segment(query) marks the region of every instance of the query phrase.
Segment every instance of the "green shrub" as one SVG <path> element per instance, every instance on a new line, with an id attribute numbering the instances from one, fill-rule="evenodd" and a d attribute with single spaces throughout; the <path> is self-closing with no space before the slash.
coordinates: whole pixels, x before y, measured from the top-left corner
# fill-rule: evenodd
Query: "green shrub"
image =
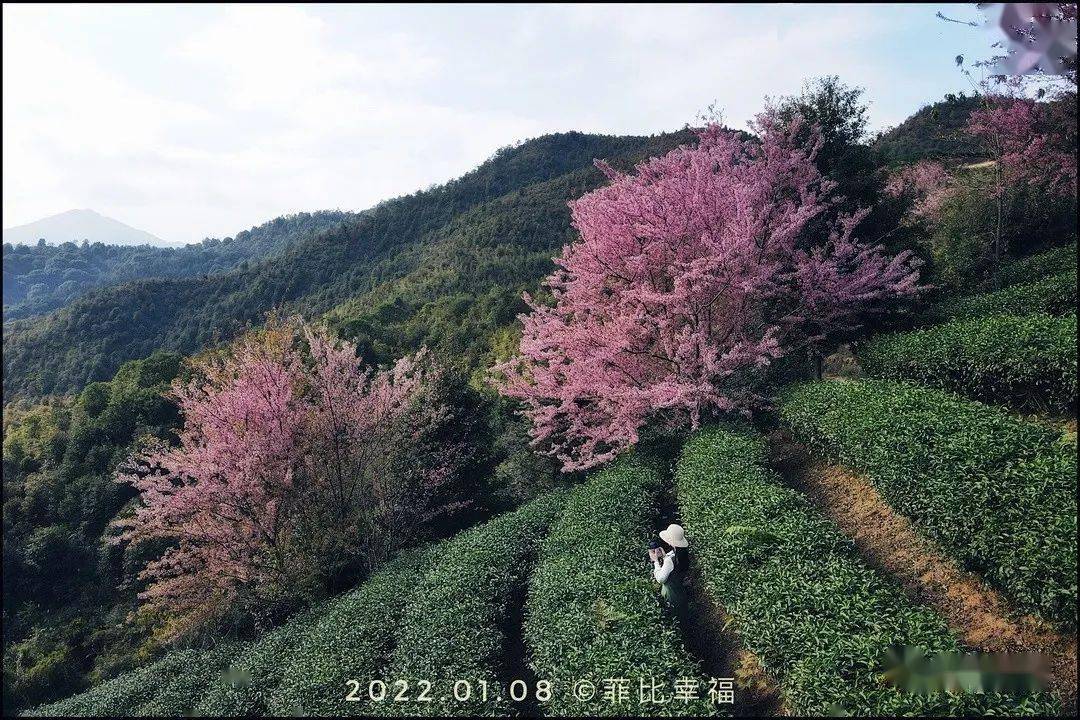
<path id="1" fill-rule="evenodd" d="M 357 588 L 329 604 L 326 610 L 284 658 L 281 683 L 272 695 L 269 707 L 271 713 L 278 716 L 306 715 L 311 716 L 359 715 L 366 711 L 366 703 L 345 701 L 349 679 L 363 683 L 381 676 L 396 639 L 396 631 L 418 575 L 429 565 L 441 545 L 431 545 L 405 553 L 375 573 Z"/>
<path id="2" fill-rule="evenodd" d="M 1011 263 L 998 270 L 994 275 L 997 286 L 1002 288 L 1023 283 L 1029 283 L 1050 276 L 1076 271 L 1077 265 L 1077 242 L 1068 245 L 1052 249 Z"/>
<path id="3" fill-rule="evenodd" d="M 961 649 L 943 621 L 932 612 L 909 601 L 900 588 L 868 568 L 857 555 L 852 542 L 795 491 L 782 486 L 773 472 L 765 467 L 765 444 L 759 436 L 725 429 L 707 429 L 696 434 L 685 446 L 675 474 L 677 499 L 706 588 L 727 611 L 748 649 L 760 659 L 767 672 L 777 679 L 795 715 L 835 715 L 838 710 L 857 715 L 974 715 L 1054 712 L 1056 705 L 1044 695 L 1019 700 L 996 694 L 909 694 L 888 685 L 877 674 L 884 653 L 894 645 L 916 646 L 933 653 Z"/>
<path id="4" fill-rule="evenodd" d="M 205 686 L 206 675 L 201 675 L 202 687 L 192 686 L 188 695 L 177 681 L 193 669 L 192 659 L 203 661 L 211 657 L 210 651 L 176 651 L 150 664 L 106 681 L 84 692 L 54 703 L 39 707 L 24 714 L 28 716 L 61 717 L 102 716 L 125 717 L 151 714 L 178 715 L 192 708 L 190 702 Z M 157 696 L 165 690 L 176 705 L 157 704 Z M 225 656 L 212 656 L 224 663 Z"/>
<path id="5" fill-rule="evenodd" d="M 981 317 L 992 315 L 1025 315 L 1039 313 L 1054 315 L 1075 314 L 1077 306 L 1077 272 L 1075 268 L 1070 271 L 1056 274 L 1028 284 L 1015 285 L 993 292 L 979 294 L 943 302 L 932 308 L 929 313 L 933 319 L 961 319 Z"/>
<path id="6" fill-rule="evenodd" d="M 1057 318 L 1045 315 L 989 317 L 955 321 L 928 329 L 877 337 L 859 348 L 860 365 L 869 376 L 910 380 L 926 385 L 953 390 L 979 399 L 1023 406 L 1033 402 L 1038 405 L 1064 406 L 1076 401 L 1077 395 L 1077 317 L 1073 315 Z"/>
<path id="7" fill-rule="evenodd" d="M 535 559 L 538 544 L 565 503 L 565 492 L 554 492 L 541 497 L 514 512 L 503 515 L 452 538 L 438 550 L 438 561 L 420 578 L 411 602 L 405 609 L 392 658 L 386 673 L 387 699 L 368 706 L 377 714 L 437 715 L 508 715 L 512 704 L 500 680 L 506 638 L 503 629 L 514 609 L 509 605 L 515 594 L 523 594 L 527 573 Z M 419 681 L 430 682 L 430 703 L 414 700 L 423 689 Z M 407 702 L 393 702 L 392 697 L 404 687 L 399 681 L 407 683 Z M 455 699 L 455 684 L 462 695 Z M 359 694 L 363 697 L 368 689 L 365 685 Z M 469 698 L 464 699 L 468 682 Z"/>
<path id="8" fill-rule="evenodd" d="M 524 633 L 532 656 L 531 665 L 537 677 L 552 682 L 552 698 L 540 705 L 545 715 L 572 716 L 671 714 L 705 715 L 716 711 L 703 697 L 700 701 L 655 705 L 638 703 L 639 680 L 653 678 L 670 692 L 677 678 L 700 678 L 700 670 L 685 650 L 670 620 L 664 616 L 644 555 L 660 482 L 660 471 L 631 455 L 592 475 L 588 481 L 574 490 L 563 514 L 542 546 L 540 561 L 530 582 Z M 604 678 L 629 678 L 631 703 L 615 705 L 598 696 L 590 702 L 578 702 L 570 691 L 575 680 L 590 680 L 600 689 Z"/>
<path id="9" fill-rule="evenodd" d="M 1077 591 L 1076 499 L 1077 475 L 1075 447 L 1063 444 L 1055 430 L 1018 419 L 1007 412 L 943 392 L 882 380 L 819 382 L 793 386 L 781 400 L 781 415 L 797 434 L 815 450 L 867 474 L 890 504 L 948 550 L 969 569 L 979 573 L 1009 596 L 1022 611 L 1035 611 L 1075 628 Z"/>
<path id="10" fill-rule="evenodd" d="M 991 251 L 994 241 L 996 217 L 996 205 L 987 195 L 985 184 L 985 173 L 977 170 L 958 174 L 955 178 L 953 186 L 944 197 L 931 223 L 932 229 L 929 245 L 931 260 L 930 270 L 933 282 L 955 288 L 973 285 L 986 277 L 992 265 Z"/>

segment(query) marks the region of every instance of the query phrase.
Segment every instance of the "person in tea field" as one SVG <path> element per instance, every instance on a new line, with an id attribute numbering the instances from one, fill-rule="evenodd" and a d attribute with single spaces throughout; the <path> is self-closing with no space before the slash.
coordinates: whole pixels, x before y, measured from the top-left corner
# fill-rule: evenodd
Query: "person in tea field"
<path id="1" fill-rule="evenodd" d="M 688 542 L 683 528 L 677 524 L 672 524 L 659 533 L 659 540 L 650 542 L 649 555 L 653 565 L 653 577 L 661 586 L 661 596 L 676 615 L 681 617 L 686 609 L 686 596 L 684 581 L 689 562 Z"/>

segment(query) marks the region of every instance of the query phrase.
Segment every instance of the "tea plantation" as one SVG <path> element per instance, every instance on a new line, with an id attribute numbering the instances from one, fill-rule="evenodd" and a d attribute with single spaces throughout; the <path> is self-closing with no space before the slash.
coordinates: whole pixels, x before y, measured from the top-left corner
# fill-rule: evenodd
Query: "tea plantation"
<path id="1" fill-rule="evenodd" d="M 769 467 L 767 439 L 747 425 L 698 430 L 684 444 L 674 466 L 636 449 L 573 484 L 441 541 L 404 552 L 350 591 L 310 609 L 254 639 L 181 650 L 59 702 L 25 713 L 34 716 L 451 716 L 563 716 L 728 715 L 739 711 L 707 697 L 706 663 L 684 644 L 676 620 L 662 605 L 644 553 L 665 497 L 673 497 L 690 541 L 698 590 L 731 619 L 717 634 L 754 654 L 791 714 L 896 716 L 1051 715 L 1068 711 L 1049 693 L 906 692 L 885 680 L 883 658 L 899 645 L 930 653 L 967 651 L 945 620 L 876 566 L 793 484 Z M 1060 432 L 1061 418 L 1075 417 L 1077 394 L 1076 258 L 1075 244 L 1008 265 L 992 279 L 996 290 L 937 304 L 919 329 L 871 338 L 855 346 L 865 379 L 800 381 L 782 388 L 772 420 L 818 457 L 864 474 L 888 504 L 965 568 L 1002 592 L 1015 616 L 1032 612 L 1067 637 L 1075 635 L 1077 616 L 1077 465 L 1075 435 Z M 662 702 L 642 703 L 638 690 L 649 682 L 668 690 Z M 693 683 L 703 691 L 694 697 L 672 698 L 675 681 Z M 628 683 L 627 698 L 604 694 L 604 682 L 618 678 Z M 593 693 L 578 693 L 581 680 L 593 687 Z"/>
<path id="2" fill-rule="evenodd" d="M 1061 409 L 1075 404 L 1077 397 L 1077 319 L 1075 314 L 1059 317 L 1035 314 L 1026 316 L 995 315 L 967 320 L 957 320 L 927 329 L 876 338 L 860 348 L 859 357 L 866 373 L 874 377 L 909 380 L 921 384 L 955 391 L 978 399 L 1034 409 L 1046 408 Z"/>
<path id="3" fill-rule="evenodd" d="M 966 566 L 1003 590 L 1020 607 L 1074 627 L 1076 616 L 1077 582 L 1076 510 L 1077 471 L 1075 447 L 1061 443 L 1055 430 L 1014 417 L 1005 411 L 942 392 L 892 381 L 869 380 L 845 382 L 816 382 L 793 387 L 782 400 L 781 415 L 799 437 L 816 450 L 868 475 L 889 503 L 956 556 Z"/>
<path id="4" fill-rule="evenodd" d="M 765 442 L 750 432 L 714 429 L 699 432 L 685 446 L 676 471 L 676 495 L 708 590 L 726 608 L 746 645 L 778 680 L 790 707 L 799 715 L 922 715 L 1047 714 L 1058 710 L 1052 698 L 1040 696 L 1017 699 L 995 694 L 941 693 L 926 695 L 901 692 L 872 671 L 892 645 L 916 646 L 931 653 L 960 650 L 958 643 L 939 616 L 912 603 L 897 586 L 865 565 L 847 539 L 797 492 L 782 485 L 773 472 L 765 467 Z"/>
<path id="5" fill-rule="evenodd" d="M 572 494 L 565 512 L 544 542 L 538 567 L 531 580 L 526 615 L 526 637 L 537 677 L 551 679 L 556 691 L 544 708 L 547 714 L 575 716 L 642 714 L 710 715 L 713 709 L 704 701 L 641 705 L 611 704 L 598 695 L 586 703 L 572 695 L 571 683 L 586 680 L 600 686 L 603 678 L 626 678 L 636 694 L 641 681 L 657 680 L 670 689 L 678 678 L 699 678 L 701 670 L 683 648 L 678 635 L 662 614 L 644 557 L 651 519 L 656 516 L 657 498 L 664 477 L 660 465 L 630 456 L 601 471 Z"/>

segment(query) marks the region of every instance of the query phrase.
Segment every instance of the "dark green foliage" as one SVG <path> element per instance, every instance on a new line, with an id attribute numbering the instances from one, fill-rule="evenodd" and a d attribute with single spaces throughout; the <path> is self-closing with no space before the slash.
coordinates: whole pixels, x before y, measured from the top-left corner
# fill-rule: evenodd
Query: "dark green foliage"
<path id="1" fill-rule="evenodd" d="M 34 396 L 80 389 L 88 383 L 109 377 L 123 361 L 148 355 L 157 348 L 193 353 L 217 338 L 229 338 L 250 323 L 261 323 L 269 309 L 280 306 L 314 317 L 340 303 L 410 274 L 432 249 L 443 247 L 438 239 L 453 230 L 450 225 L 470 211 L 475 230 L 457 224 L 466 246 L 481 237 L 507 239 L 502 233 L 513 227 L 527 230 L 513 242 L 524 247 L 512 256 L 484 252 L 483 263 L 469 261 L 480 275 L 470 277 L 468 293 L 458 298 L 448 293 L 427 311 L 420 298 L 388 313 L 388 320 L 405 313 L 431 313 L 446 318 L 446 325 L 475 322 L 468 315 L 481 311 L 488 326 L 511 322 L 518 307 L 513 285 L 502 290 L 506 272 L 535 283 L 552 269 L 549 250 L 567 239 L 566 216 L 565 200 L 601 183 L 603 176 L 590 166 L 594 158 L 613 158 L 616 165 L 628 169 L 631 160 L 659 153 L 691 138 L 687 133 L 643 138 L 567 133 L 543 137 L 501 152 L 474 171 L 443 186 L 382 203 L 314 237 L 298 240 L 274 257 L 217 275 L 179 279 L 142 280 L 95 290 L 47 317 L 4 324 L 4 394 Z M 563 180 L 565 193 L 545 189 L 536 197 L 529 196 L 528 187 L 585 170 L 576 180 Z M 540 235 L 546 255 L 529 253 L 530 231 Z M 446 344 L 447 354 L 468 346 L 460 341 Z M 365 317 L 351 335 L 362 336 Z M 474 298 L 489 298 L 473 311 Z M 487 321 L 490 312 L 505 320 Z"/>
<path id="2" fill-rule="evenodd" d="M 23 705 L 45 701 L 76 690 L 89 676 L 108 672 L 117 655 L 128 658 L 145 638 L 138 627 L 115 628 L 134 600 L 134 587 L 120 587 L 132 578 L 122 556 L 101 540 L 107 524 L 133 495 L 131 490 L 112 481 L 115 466 L 126 457 L 131 443 L 144 434 L 167 438 L 177 423 L 176 407 L 161 395 L 180 370 L 180 357 L 174 354 L 157 353 L 144 360 L 125 364 L 110 382 L 90 385 L 73 401 L 31 407 L 7 406 L 4 414 L 3 535 L 4 668 L 9 689 L 4 700 Z"/>
<path id="3" fill-rule="evenodd" d="M 861 222 L 859 231 L 860 237 L 888 237 L 894 250 L 910 241 L 903 236 L 906 228 L 898 227 L 902 206 L 883 193 L 885 174 L 880 172 L 879 163 L 872 148 L 866 141 L 869 107 L 862 88 L 846 85 L 837 75 L 827 75 L 804 83 L 799 94 L 767 101 L 785 124 L 799 117 L 804 125 L 799 137 L 801 143 L 810 143 L 810 127 L 816 127 L 821 136 L 821 144 L 814 161 L 821 172 L 835 184 L 834 195 L 835 205 L 813 221 L 807 231 L 812 243 L 823 244 L 827 241 L 829 222 L 839 213 L 851 213 L 867 207 L 872 211 Z"/>
<path id="4" fill-rule="evenodd" d="M 952 187 L 942 201 L 939 209 L 929 221 L 931 233 L 927 241 L 931 259 L 928 279 L 955 292 L 957 288 L 978 287 L 996 265 L 992 252 L 997 230 L 997 205 L 989 195 L 993 176 L 987 169 L 966 170 L 955 173 Z M 1008 247 L 1007 234 L 1003 246 Z M 1009 230 L 1007 223 L 1002 231 Z"/>
<path id="5" fill-rule="evenodd" d="M 937 327 L 892 335 L 879 336 L 860 346 L 858 353 L 863 370 L 872 377 L 909 380 L 925 385 L 953 390 L 984 401 L 1006 403 L 1021 407 L 1065 407 L 1075 402 L 1077 397 L 1077 317 L 1072 314 L 1058 318 L 1045 315 L 999 316 L 953 321 Z"/>
<path id="6" fill-rule="evenodd" d="M 981 106 L 980 97 L 973 95 L 959 95 L 949 94 L 942 100 L 923 107 L 899 125 L 879 135 L 874 144 L 875 150 L 885 164 L 908 164 L 924 159 L 976 161 L 982 159 L 977 143 L 964 130 L 971 112 Z"/>
<path id="7" fill-rule="evenodd" d="M 1077 234 L 1075 200 L 1047 197 L 1038 187 L 1010 187 L 1002 203 L 1000 254 L 994 254 L 998 228 L 998 206 L 994 196 L 996 181 L 992 166 L 979 165 L 953 171 L 950 187 L 931 221 L 932 233 L 927 241 L 932 259 L 928 280 L 953 289 L 993 287 L 996 274 L 1015 262 L 1012 258 L 1027 257 Z M 1020 278 L 1020 282 L 1032 282 L 1036 277 Z M 1060 271 L 1070 269 L 1066 263 Z"/>
<path id="8" fill-rule="evenodd" d="M 695 702 L 673 702 L 667 705 L 638 704 L 638 679 L 653 677 L 670 693 L 676 678 L 700 678 L 700 668 L 686 652 L 670 618 L 662 614 L 657 587 L 651 578 L 644 555 L 662 478 L 659 468 L 632 454 L 597 472 L 572 492 L 562 517 L 544 542 L 538 567 L 530 581 L 524 633 L 531 653 L 531 665 L 538 678 L 552 681 L 553 697 L 542 706 L 546 715 L 577 716 L 657 714 L 712 715 L 716 709 L 704 698 L 705 683 L 701 685 L 702 700 Z M 618 706 L 598 696 L 588 703 L 577 700 L 570 691 L 575 680 L 591 680 L 600 689 L 604 678 L 630 678 L 631 702 Z"/>
<path id="9" fill-rule="evenodd" d="M 182 650 L 170 653 L 156 662 L 106 681 L 83 693 L 25 712 L 25 716 L 66 717 L 93 716 L 105 717 L 158 716 L 174 717 L 192 714 L 196 700 L 213 681 L 220 679 L 222 670 L 237 647 L 231 644 L 224 644 L 213 650 Z"/>
<path id="10" fill-rule="evenodd" d="M 222 273 L 251 261 L 257 261 L 280 252 L 299 239 L 310 237 L 349 218 L 352 214 L 339 211 L 323 211 L 285 216 L 237 234 L 235 238 L 207 239 L 199 243 L 176 248 L 148 246 L 120 246 L 69 242 L 58 245 L 3 245 L 3 311 L 5 321 L 44 313 L 63 306 L 94 288 L 145 278 L 177 278 Z"/>
<path id="11" fill-rule="evenodd" d="M 796 434 L 815 450 L 868 475 L 888 502 L 968 568 L 1002 590 L 1021 610 L 1038 612 L 1067 626 L 1075 626 L 1077 591 L 1076 446 L 1063 444 L 1054 430 L 1015 418 L 1009 413 L 943 392 L 882 380 L 810 383 L 794 386 L 781 400 L 781 416 Z"/>
<path id="12" fill-rule="evenodd" d="M 513 597 L 521 594 L 541 539 L 564 506 L 565 491 L 558 491 L 541 497 L 519 510 L 498 517 L 481 526 L 456 536 L 435 551 L 436 557 L 418 583 L 401 620 L 396 646 L 385 674 L 388 691 L 388 699 L 368 706 L 373 714 L 457 716 L 506 715 L 513 706 L 502 670 L 507 638 L 503 630 L 513 613 L 522 611 L 509 605 Z M 432 702 L 393 702 L 390 698 L 400 689 L 399 680 L 409 683 L 407 696 L 414 699 L 422 690 L 417 681 L 430 681 Z M 471 685 L 469 700 L 454 699 L 454 685 L 461 680 Z M 482 683 L 486 683 L 487 699 L 483 697 Z"/>
<path id="13" fill-rule="evenodd" d="M 1050 276 L 1028 284 L 1019 284 L 999 290 L 944 301 L 930 308 L 929 315 L 932 319 L 956 319 L 975 318 L 993 315 L 1027 315 L 1039 313 L 1054 315 L 1063 315 L 1077 312 L 1077 272 L 1074 268 L 1069 271 Z"/>
<path id="14" fill-rule="evenodd" d="M 172 717 L 193 715 L 198 701 L 212 684 L 219 681 L 227 670 L 232 657 L 240 647 L 235 643 L 225 643 L 215 649 L 207 651 L 191 649 L 174 652 L 169 655 L 167 663 L 171 667 L 169 673 L 161 673 L 152 698 L 142 705 L 126 711 L 137 716 Z"/>
<path id="15" fill-rule="evenodd" d="M 754 434 L 722 429 L 701 430 L 685 446 L 676 472 L 676 495 L 706 587 L 729 614 L 747 648 L 759 658 L 770 676 L 776 678 L 794 715 L 916 715 L 1053 714 L 1058 705 L 1045 695 L 1016 699 L 996 694 L 908 694 L 888 685 L 878 675 L 885 652 L 893 645 L 917 646 L 931 653 L 961 649 L 943 621 L 929 610 L 911 602 L 899 587 L 878 575 L 860 560 L 852 542 L 795 491 L 782 486 L 774 473 L 765 466 L 765 442 Z"/>
<path id="16" fill-rule="evenodd" d="M 272 695 L 284 677 L 285 668 L 282 659 L 307 636 L 324 607 L 317 606 L 300 613 L 281 626 L 269 631 L 243 647 L 233 656 L 224 672 L 218 675 L 206 687 L 194 709 L 196 715 L 217 716 L 262 716 L 267 714 Z"/>

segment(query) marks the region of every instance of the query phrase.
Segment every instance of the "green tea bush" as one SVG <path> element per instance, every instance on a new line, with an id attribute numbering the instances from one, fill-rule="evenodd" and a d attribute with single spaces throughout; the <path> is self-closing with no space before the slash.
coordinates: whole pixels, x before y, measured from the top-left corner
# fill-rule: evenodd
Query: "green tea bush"
<path id="1" fill-rule="evenodd" d="M 213 651 L 189 650 L 175 651 L 150 664 L 106 681 L 84 692 L 54 703 L 26 712 L 26 716 L 63 717 L 102 716 L 123 717 L 153 715 L 176 716 L 191 712 L 196 698 L 207 686 L 208 679 L 218 676 L 232 649 L 230 645 L 223 645 L 220 649 Z"/>
<path id="2" fill-rule="evenodd" d="M 267 632 L 257 639 L 246 644 L 208 687 L 195 708 L 195 714 L 206 716 L 260 716 L 268 714 L 268 707 L 273 693 L 282 679 L 285 668 L 282 661 L 289 651 L 303 639 L 320 613 L 321 606 L 300 613 L 281 626 Z"/>
<path id="3" fill-rule="evenodd" d="M 1072 270 L 1056 274 L 1031 283 L 1011 286 L 997 291 L 968 296 L 943 302 L 930 309 L 929 314 L 932 319 L 962 319 L 998 315 L 1025 315 L 1039 313 L 1054 315 L 1075 314 L 1077 307 L 1077 270 Z"/>
<path id="4" fill-rule="evenodd" d="M 1017 607 L 1075 627 L 1077 592 L 1077 466 L 1074 446 L 1063 443 L 1055 430 L 1016 418 L 1004 411 L 943 392 L 884 380 L 804 383 L 791 388 L 781 400 L 781 415 L 794 432 L 814 449 L 868 475 L 891 506 L 911 518 L 922 531 L 945 547 L 967 568 L 979 573 L 1013 600 Z"/>
<path id="5" fill-rule="evenodd" d="M 386 674 L 387 699 L 367 705 L 374 714 L 437 715 L 509 715 L 512 703 L 500 677 L 504 664 L 505 626 L 514 610 L 509 604 L 516 593 L 523 594 L 527 573 L 534 562 L 539 542 L 563 506 L 566 493 L 559 491 L 542 496 L 521 508 L 457 535 L 438 549 L 438 558 L 418 581 L 411 601 L 405 609 L 392 657 Z M 429 702 L 416 701 L 424 688 L 420 681 L 430 682 Z M 392 698 L 405 687 L 399 681 L 407 682 L 406 701 L 396 702 Z M 368 692 L 367 678 L 361 677 L 361 698 Z"/>
<path id="6" fill-rule="evenodd" d="M 1054 712 L 1056 704 L 1045 695 L 1016 699 L 996 694 L 944 693 L 925 695 L 907 693 L 885 683 L 878 673 L 883 656 L 892 645 L 916 646 L 931 652 L 957 652 L 960 648 L 942 619 L 926 608 L 913 604 L 897 585 L 881 577 L 860 560 L 850 540 L 796 491 L 782 486 L 773 472 L 765 467 L 765 442 L 757 435 L 725 429 L 705 429 L 687 441 L 677 466 L 676 496 L 706 588 L 727 611 L 748 649 L 758 656 L 769 675 L 776 678 L 795 715 L 974 715 Z"/>
<path id="7" fill-rule="evenodd" d="M 396 639 L 396 631 L 418 577 L 430 564 L 441 545 L 430 545 L 403 554 L 372 575 L 366 582 L 331 603 L 296 646 L 284 656 L 281 682 L 272 694 L 268 710 L 275 716 L 328 716 L 359 715 L 370 711 L 364 702 L 344 700 L 352 688 L 347 683 L 352 679 L 365 684 L 371 679 L 381 677 Z"/>
<path id="8" fill-rule="evenodd" d="M 65 717 L 108 716 L 121 717 L 131 715 L 134 708 L 150 700 L 155 689 L 153 682 L 157 675 L 158 666 L 165 661 L 161 660 L 151 665 L 128 672 L 104 682 L 86 691 L 53 703 L 41 706 L 22 714 L 28 717 Z"/>
<path id="9" fill-rule="evenodd" d="M 876 337 L 859 348 L 860 365 L 869 376 L 911 380 L 922 384 L 952 390 L 990 402 L 1003 402 L 1019 406 L 1067 406 L 1077 399 L 1077 317 L 1072 314 L 1058 319 L 1047 315 L 999 316 L 954 321 L 927 329 Z"/>
<path id="10" fill-rule="evenodd" d="M 193 714 L 211 716 L 307 715 L 334 716 L 394 712 L 468 715 L 510 710 L 505 689 L 499 686 L 504 636 L 502 630 L 515 588 L 524 591 L 525 575 L 548 525 L 560 512 L 566 493 L 558 491 L 451 539 L 402 554 L 350 593 L 303 613 L 252 642 L 224 645 L 212 651 L 183 650 L 60 702 L 38 708 L 33 714 L 48 715 L 178 716 Z M 393 679 L 425 678 L 451 698 L 445 703 L 392 703 Z M 389 695 L 385 703 L 347 702 L 346 695 L 364 697 L 370 681 L 386 676 Z M 459 679 L 472 681 L 471 703 L 452 700 L 452 683 Z M 488 703 L 479 702 L 480 680 L 488 682 Z M 360 692 L 353 692 L 349 680 L 357 680 Z"/>
<path id="11" fill-rule="evenodd" d="M 700 678 L 700 669 L 685 650 L 671 621 L 663 614 L 644 554 L 661 479 L 659 469 L 632 455 L 592 475 L 588 481 L 574 490 L 562 515 L 543 544 L 540 560 L 530 582 L 524 631 L 536 677 L 552 682 L 552 697 L 540 705 L 545 715 L 564 716 L 700 715 L 715 714 L 716 708 L 706 701 L 703 682 L 700 701 L 656 705 L 639 703 L 639 681 L 653 678 L 670 692 L 676 678 Z M 626 678 L 631 682 L 629 703 L 610 703 L 600 695 L 604 678 Z M 572 684 L 579 679 L 594 682 L 598 693 L 589 701 L 578 701 L 572 693 Z"/>
<path id="12" fill-rule="evenodd" d="M 191 716 L 201 697 L 212 684 L 221 678 L 238 648 L 236 643 L 228 643 L 211 650 L 183 650 L 169 655 L 174 670 L 167 676 L 161 678 L 150 701 L 134 709 L 133 714 L 138 716 L 169 717 Z"/>
<path id="13" fill-rule="evenodd" d="M 1011 263 L 1003 267 L 993 275 L 998 287 L 1002 288 L 1023 283 L 1029 283 L 1049 276 L 1077 271 L 1077 242 L 1068 245 L 1052 249 Z"/>

